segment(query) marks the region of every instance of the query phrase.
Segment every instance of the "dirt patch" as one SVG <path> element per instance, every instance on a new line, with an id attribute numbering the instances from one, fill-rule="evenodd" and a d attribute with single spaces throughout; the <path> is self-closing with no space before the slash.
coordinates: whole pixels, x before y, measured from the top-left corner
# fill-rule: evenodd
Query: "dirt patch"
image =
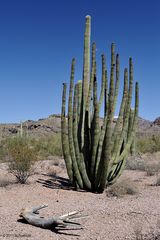
<path id="1" fill-rule="evenodd" d="M 30 240 L 37 240 L 41 239 L 50 240 L 59 240 L 82 239 L 86 240 L 90 239 L 97 240 L 113 240 L 136 239 L 135 232 L 138 226 L 141 226 L 142 232 L 146 233 L 152 228 L 157 228 L 157 223 L 160 218 L 160 186 L 153 186 L 156 180 L 156 176 L 147 177 L 145 172 L 126 170 L 123 174 L 120 180 L 124 180 L 129 178 L 135 183 L 139 190 L 137 195 L 126 195 L 122 197 L 107 197 L 106 192 L 102 194 L 95 194 L 87 192 L 75 192 L 71 187 L 66 174 L 62 159 L 59 160 L 59 164 L 54 160 L 39 162 L 36 167 L 36 174 L 30 177 L 27 184 L 23 185 L 15 183 L 15 179 L 12 175 L 8 174 L 4 164 L 0 168 L 0 179 L 6 179 L 13 183 L 4 187 L 0 187 L 0 239 L 4 239 L 13 240 L 17 239 Z M 21 208 L 26 207 L 31 207 L 40 205 L 45 203 L 48 204 L 48 208 L 41 210 L 41 214 L 46 217 L 51 217 L 77 210 L 82 211 L 89 216 L 80 220 L 82 224 L 83 229 L 66 229 L 58 232 L 39 228 L 18 221 Z"/>

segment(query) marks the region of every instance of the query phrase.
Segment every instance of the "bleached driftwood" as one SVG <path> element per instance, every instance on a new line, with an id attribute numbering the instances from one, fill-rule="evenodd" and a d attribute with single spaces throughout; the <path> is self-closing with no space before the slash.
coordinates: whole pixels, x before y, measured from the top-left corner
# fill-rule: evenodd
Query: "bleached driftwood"
<path id="1" fill-rule="evenodd" d="M 57 227 L 64 228 L 70 225 L 82 225 L 79 223 L 73 221 L 76 219 L 87 217 L 82 215 L 81 216 L 80 212 L 76 211 L 68 213 L 64 215 L 59 216 L 46 219 L 37 215 L 39 214 L 39 210 L 45 208 L 49 206 L 47 205 L 41 205 L 41 206 L 30 208 L 32 209 L 25 208 L 21 209 L 21 211 L 19 216 L 26 220 L 31 225 L 43 228 L 55 228 Z"/>

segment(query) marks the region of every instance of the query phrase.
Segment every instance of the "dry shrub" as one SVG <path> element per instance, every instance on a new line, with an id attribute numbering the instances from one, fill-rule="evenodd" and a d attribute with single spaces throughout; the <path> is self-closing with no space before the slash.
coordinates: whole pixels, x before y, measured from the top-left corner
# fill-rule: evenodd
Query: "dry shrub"
<path id="1" fill-rule="evenodd" d="M 135 240 L 143 240 L 142 226 L 141 225 L 138 225 L 134 228 Z"/>
<path id="2" fill-rule="evenodd" d="M 0 180 L 0 187 L 5 187 L 11 184 L 11 182 L 7 179 L 9 178 L 1 177 Z"/>
<path id="3" fill-rule="evenodd" d="M 60 162 L 59 163 L 59 159 L 55 159 L 53 165 L 55 166 L 59 166 Z"/>
<path id="4" fill-rule="evenodd" d="M 110 196 L 117 197 L 121 197 L 125 195 L 133 195 L 138 193 L 138 190 L 136 186 L 135 182 L 134 182 L 130 179 L 125 179 L 120 181 L 119 181 L 116 183 L 108 187 L 108 189 L 106 191 L 106 195 L 110 197 Z"/>
<path id="5" fill-rule="evenodd" d="M 157 163 L 154 162 L 146 164 L 146 168 L 145 169 L 147 176 L 153 176 L 159 173 L 160 171 L 160 162 Z"/>
<path id="6" fill-rule="evenodd" d="M 140 240 L 159 240 L 160 238 L 160 224 L 158 220 L 157 225 L 155 229 L 152 227 L 149 228 L 149 232 L 147 233 L 142 233 L 142 227 L 138 226 L 136 226 L 135 230 L 134 228 L 135 238 L 133 239 Z"/>
<path id="7" fill-rule="evenodd" d="M 146 167 L 146 163 L 144 159 L 139 155 L 140 156 L 133 156 L 129 157 L 129 158 L 126 163 L 126 169 L 129 170 L 134 170 L 145 171 Z"/>
<path id="8" fill-rule="evenodd" d="M 48 176 L 53 177 L 53 178 L 57 176 L 57 171 L 55 169 L 51 168 L 49 170 L 48 168 L 47 174 Z"/>
<path id="9" fill-rule="evenodd" d="M 160 176 L 157 176 L 157 177 L 156 181 L 155 186 L 160 186 Z"/>
<path id="10" fill-rule="evenodd" d="M 126 169 L 129 170 L 134 170 L 145 171 L 147 175 L 148 176 L 152 176 L 157 175 L 160 171 L 160 157 L 159 152 L 155 153 L 147 153 L 142 155 L 133 156 L 129 157 L 129 158 L 126 163 Z"/>
<path id="11" fill-rule="evenodd" d="M 32 173 L 32 167 L 36 159 L 36 154 L 34 149 L 29 143 L 29 141 L 27 137 L 21 136 L 17 136 L 15 137 L 9 138 L 7 142 L 7 146 L 9 158 L 9 170 L 18 180 L 18 182 L 23 183 L 21 184 L 25 183 L 28 178 Z"/>

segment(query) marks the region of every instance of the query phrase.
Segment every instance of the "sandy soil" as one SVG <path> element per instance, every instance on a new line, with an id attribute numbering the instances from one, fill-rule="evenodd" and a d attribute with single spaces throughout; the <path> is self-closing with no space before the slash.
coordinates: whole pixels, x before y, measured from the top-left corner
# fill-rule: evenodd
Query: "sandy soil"
<path id="1" fill-rule="evenodd" d="M 78 192 L 68 189 L 65 169 L 62 160 L 60 162 L 56 159 L 54 160 L 39 162 L 36 170 L 36 174 L 30 177 L 27 184 L 23 185 L 15 183 L 11 184 L 6 187 L 0 187 L 0 239 L 4 239 L 13 240 L 17 239 L 30 240 L 38 240 L 42 239 L 49 240 L 78 239 L 109 240 L 136 239 L 135 233 L 139 227 L 142 228 L 142 232 L 146 233 L 157 228 L 157 222 L 160 221 L 160 187 L 153 186 L 156 180 L 156 176 L 148 177 L 145 172 L 133 171 L 128 170 L 124 172 L 121 178 L 125 179 L 130 178 L 135 182 L 139 190 L 139 193 L 131 196 L 127 195 L 119 198 L 115 197 L 107 197 L 105 192 L 102 194 L 96 194 L 85 192 Z M 68 212 L 76 210 L 81 210 L 89 216 L 80 220 L 83 228 L 81 229 L 67 229 L 59 231 L 52 231 L 39 228 L 23 223 L 19 221 L 19 213 L 22 207 L 31 207 L 40 205 L 45 203 L 49 204 L 48 208 L 41 210 L 41 215 L 48 217 L 56 215 L 61 215 Z M 14 182 L 15 178 L 11 175 L 7 173 L 5 164 L 0 164 L 0 181 L 8 180 Z M 57 178 L 53 177 L 56 173 Z"/>

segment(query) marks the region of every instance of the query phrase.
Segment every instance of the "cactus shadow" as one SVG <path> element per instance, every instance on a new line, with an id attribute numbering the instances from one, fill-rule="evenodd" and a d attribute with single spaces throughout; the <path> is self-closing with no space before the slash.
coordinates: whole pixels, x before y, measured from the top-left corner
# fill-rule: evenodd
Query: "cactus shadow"
<path id="1" fill-rule="evenodd" d="M 54 175 L 56 176 L 51 176 L 48 174 L 42 174 L 43 176 L 47 176 L 50 178 L 46 179 L 40 178 L 36 181 L 41 184 L 42 184 L 43 187 L 45 187 L 53 189 L 59 189 L 70 190 L 74 190 L 74 188 L 71 183 L 69 179 L 62 177 L 58 176 Z"/>

